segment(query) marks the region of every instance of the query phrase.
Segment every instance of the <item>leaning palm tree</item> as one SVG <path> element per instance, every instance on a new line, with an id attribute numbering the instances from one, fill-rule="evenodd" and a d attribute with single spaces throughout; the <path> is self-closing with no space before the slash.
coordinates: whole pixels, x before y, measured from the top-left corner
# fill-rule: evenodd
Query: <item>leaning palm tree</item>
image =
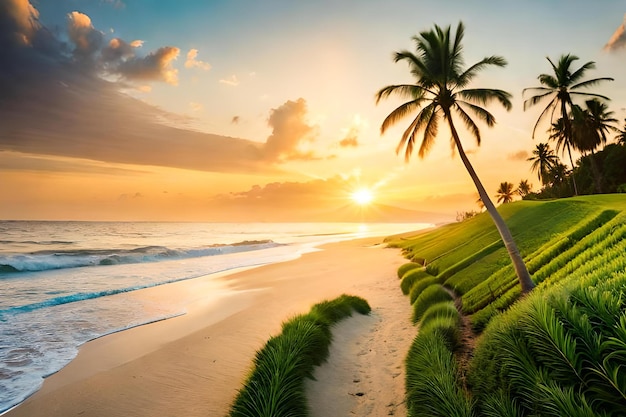
<path id="1" fill-rule="evenodd" d="M 582 81 L 586 71 L 595 68 L 595 63 L 591 61 L 586 63 L 576 70 L 570 68 L 573 62 L 579 59 L 576 55 L 567 54 L 561 56 L 556 66 L 549 57 L 547 58 L 555 74 L 539 74 L 540 87 L 524 88 L 523 93 L 530 91 L 536 94 L 524 101 L 524 110 L 540 102 L 547 97 L 551 99 L 540 115 L 533 129 L 533 139 L 538 125 L 546 116 L 550 113 L 550 122 L 553 123 L 555 114 L 562 119 L 564 124 L 563 129 L 564 143 L 569 155 L 571 166 L 574 167 L 571 154 L 572 140 L 572 130 L 571 123 L 568 113 L 572 106 L 572 96 L 583 96 L 601 98 L 609 101 L 607 97 L 597 94 L 582 92 L 577 90 L 595 85 L 602 81 L 612 81 L 614 78 L 604 77 Z M 574 194 L 578 194 L 575 180 L 573 180 Z"/>
<path id="2" fill-rule="evenodd" d="M 547 143 L 538 143 L 532 153 L 534 155 L 526 160 L 532 161 L 531 170 L 536 172 L 537 170 L 538 178 L 544 185 L 548 184 L 550 180 L 549 175 L 550 170 L 558 161 L 558 157 L 554 153 Z"/>
<path id="3" fill-rule="evenodd" d="M 502 182 L 499 187 L 497 191 L 497 202 L 505 204 L 505 203 L 509 203 L 513 201 L 514 191 L 514 184 L 507 182 Z"/>
<path id="4" fill-rule="evenodd" d="M 405 51 L 395 52 L 394 62 L 406 61 L 415 80 L 415 84 L 400 84 L 386 86 L 377 92 L 376 102 L 395 94 L 410 100 L 399 106 L 386 117 L 381 126 L 382 135 L 388 128 L 413 112 L 417 113 L 403 134 L 396 150 L 397 153 L 405 146 L 405 158 L 407 162 L 415 146 L 417 135 L 423 131 L 423 135 L 418 152 L 419 157 L 423 158 L 433 146 L 437 136 L 439 124 L 442 119 L 449 127 L 452 137 L 452 142 L 475 185 L 482 201 L 493 220 L 508 251 L 517 274 L 523 293 L 529 292 L 534 285 L 512 236 L 504 221 L 498 212 L 478 177 L 465 152 L 453 120 L 453 112 L 462 122 L 479 145 L 481 138 L 479 129 L 470 115 L 476 116 L 490 127 L 495 124 L 495 117 L 482 107 L 495 100 L 502 104 L 508 111 L 511 107 L 510 94 L 502 90 L 481 88 L 466 88 L 479 71 L 491 65 L 501 67 L 506 65 L 504 58 L 497 56 L 486 57 L 465 69 L 462 54 L 462 43 L 464 32 L 464 25 L 460 22 L 455 35 L 451 34 L 450 27 L 442 28 L 436 25 L 434 30 L 424 31 L 412 38 L 416 44 L 416 53 Z"/>
<path id="5" fill-rule="evenodd" d="M 519 194 L 522 198 L 526 196 L 532 192 L 532 185 L 527 181 L 529 180 L 520 180 L 520 183 L 519 183 L 515 192 Z"/>

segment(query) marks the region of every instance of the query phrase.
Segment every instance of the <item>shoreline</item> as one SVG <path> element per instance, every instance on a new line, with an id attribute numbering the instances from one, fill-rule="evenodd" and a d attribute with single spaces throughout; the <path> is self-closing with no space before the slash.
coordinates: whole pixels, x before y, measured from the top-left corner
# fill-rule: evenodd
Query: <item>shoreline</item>
<path id="1" fill-rule="evenodd" d="M 136 296 L 154 298 L 175 296 L 176 292 L 200 294 L 210 290 L 213 296 L 208 299 L 200 297 L 189 305 L 187 314 L 121 331 L 84 343 L 75 359 L 58 372 L 45 379 L 41 388 L 21 403 L 2 414 L 10 417 L 19 416 L 113 415 L 111 407 L 133 415 L 151 415 L 154 411 L 168 409 L 174 404 L 189 415 L 224 415 L 241 385 L 255 353 L 271 335 L 279 331 L 281 323 L 290 316 L 307 311 L 311 304 L 360 288 L 366 289 L 368 282 L 351 279 L 337 280 L 343 275 L 351 275 L 351 269 L 357 268 L 360 275 L 368 274 L 374 265 L 383 270 L 397 286 L 395 270 L 404 260 L 398 250 L 381 247 L 384 236 L 325 244 L 297 259 L 221 273 L 138 291 Z M 193 392 L 192 399 L 175 394 L 177 385 Z M 363 256 L 369 250 L 377 251 L 377 257 Z M 196 385 L 204 386 L 204 396 L 195 389 Z M 180 354 L 185 352 L 193 352 L 191 358 Z M 141 384 L 132 383 L 136 379 L 143 380 Z M 380 264 L 389 260 L 393 265 Z M 197 373 L 203 367 L 207 373 Z M 156 404 L 145 406 L 157 399 Z M 202 351 L 208 343 L 210 349 Z M 168 385 L 175 380 L 174 387 Z M 195 409 L 204 411 L 196 414 Z"/>

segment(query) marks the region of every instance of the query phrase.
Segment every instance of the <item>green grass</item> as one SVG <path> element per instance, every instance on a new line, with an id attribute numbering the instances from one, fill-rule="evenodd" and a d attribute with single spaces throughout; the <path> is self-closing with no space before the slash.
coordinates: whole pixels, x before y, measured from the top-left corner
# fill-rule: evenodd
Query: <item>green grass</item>
<path id="1" fill-rule="evenodd" d="M 474 416 L 471 400 L 464 393 L 458 381 L 459 373 L 452 353 L 448 347 L 444 338 L 436 330 L 417 335 L 409 351 L 406 361 L 406 402 L 409 416 L 469 417 Z"/>
<path id="2" fill-rule="evenodd" d="M 404 264 L 399 267 L 397 273 L 399 279 L 403 278 L 406 273 L 414 269 L 419 268 L 423 266 L 423 262 L 422 264 L 414 262 L 409 262 Z"/>
<path id="3" fill-rule="evenodd" d="M 626 408 L 626 195 L 600 195 L 557 200 L 513 203 L 499 208 L 511 230 L 534 281 L 538 284 L 531 294 L 521 299 L 519 285 L 505 250 L 492 233 L 493 227 L 485 214 L 395 243 L 409 259 L 424 258 L 428 271 L 437 276 L 414 281 L 410 294 L 413 298 L 413 321 L 419 321 L 423 342 L 415 343 L 407 360 L 407 406 L 419 405 L 413 415 L 442 415 L 511 416 L 621 416 Z M 458 338 L 458 317 L 451 301 L 438 301 L 444 291 L 440 283 L 462 295 L 463 313 L 470 314 L 473 327 L 482 332 L 469 369 L 465 370 L 468 386 L 462 390 L 458 369 L 443 358 L 452 357 Z M 424 281 L 429 279 L 439 283 L 423 288 Z M 446 377 L 435 371 L 445 369 Z M 409 357 L 413 368 L 409 373 Z"/>
<path id="4" fill-rule="evenodd" d="M 413 304 L 413 312 L 412 317 L 413 323 L 417 323 L 428 308 L 437 303 L 445 301 L 452 301 L 453 297 L 448 293 L 442 285 L 438 284 L 432 284 L 425 288 L 418 296 Z"/>
<path id="5" fill-rule="evenodd" d="M 282 324 L 282 333 L 270 338 L 263 348 L 258 351 L 253 362 L 253 367 L 243 387 L 237 395 L 229 413 L 231 417 L 277 417 L 308 416 L 308 407 L 304 391 L 304 378 L 312 377 L 313 369 L 326 360 L 331 340 L 331 326 L 356 311 L 361 314 L 368 314 L 371 310 L 369 304 L 361 298 L 347 295 L 342 295 L 336 299 L 322 302 L 313 306 L 308 314 L 297 316 Z"/>

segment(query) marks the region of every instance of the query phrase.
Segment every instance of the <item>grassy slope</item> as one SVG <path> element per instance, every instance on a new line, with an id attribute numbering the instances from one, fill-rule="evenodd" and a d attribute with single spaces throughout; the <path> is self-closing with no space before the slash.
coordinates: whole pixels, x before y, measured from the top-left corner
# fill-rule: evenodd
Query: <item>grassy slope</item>
<path id="1" fill-rule="evenodd" d="M 626 333 L 620 336 L 626 327 L 626 224 L 626 195 L 585 196 L 561 200 L 537 202 L 524 201 L 503 206 L 499 209 L 511 230 L 526 261 L 534 280 L 540 284 L 530 297 L 517 304 L 506 314 L 499 314 L 508 309 L 519 296 L 518 285 L 507 255 L 487 214 L 482 214 L 465 222 L 447 225 L 428 233 L 392 242 L 392 246 L 401 246 L 409 259 L 425 258 L 428 272 L 439 277 L 438 281 L 462 294 L 463 310 L 471 314 L 474 327 L 481 330 L 491 321 L 478 354 L 475 380 L 495 381 L 491 388 L 504 384 L 512 387 L 511 391 L 485 394 L 485 388 L 476 387 L 474 394 L 479 401 L 480 415 L 510 415 L 502 410 L 512 404 L 521 404 L 519 410 L 511 410 L 511 415 L 526 415 L 523 397 L 534 398 L 543 393 L 548 408 L 534 411 L 541 415 L 550 415 L 547 409 L 553 407 L 557 416 L 573 404 L 576 410 L 589 406 L 589 415 L 613 415 L 602 396 L 616 395 L 611 401 L 623 405 L 626 399 L 619 390 L 609 394 L 585 391 L 588 386 L 598 384 L 594 379 L 585 382 L 583 372 L 578 385 L 561 385 L 548 366 L 534 356 L 542 354 L 539 350 L 515 365 L 503 366 L 514 363 L 511 358 L 507 361 L 502 352 L 511 352 L 505 344 L 517 339 L 512 346 L 522 346 L 514 360 L 538 347 L 532 344 L 524 348 L 519 340 L 536 340 L 539 323 L 554 334 L 555 339 L 542 349 L 562 348 L 546 356 L 572 354 L 574 359 L 585 356 L 589 349 L 584 344 L 586 335 L 596 342 L 607 339 L 601 347 L 607 352 L 596 354 L 605 364 L 598 362 L 594 375 L 610 372 L 602 368 L 618 356 L 626 358 Z M 616 311 L 610 318 L 614 322 L 605 330 L 587 335 L 575 334 L 577 314 L 589 321 L 592 314 L 579 311 L 593 311 L 593 302 L 584 299 L 590 291 L 617 292 Z M 531 369 L 538 371 L 534 381 L 545 379 L 545 384 L 537 384 L 539 391 L 514 389 L 516 382 L 510 375 L 528 375 Z M 616 379 L 613 385 L 626 385 L 626 371 L 617 366 L 614 376 L 602 376 L 606 380 Z M 583 359 L 575 366 L 585 369 L 595 366 L 590 359 Z M 561 317 L 566 312 L 575 318 L 568 321 Z M 524 372 L 515 374 L 515 366 L 520 367 Z M 528 321 L 526 329 L 521 317 Z M 600 328 L 592 324 L 591 329 Z"/>

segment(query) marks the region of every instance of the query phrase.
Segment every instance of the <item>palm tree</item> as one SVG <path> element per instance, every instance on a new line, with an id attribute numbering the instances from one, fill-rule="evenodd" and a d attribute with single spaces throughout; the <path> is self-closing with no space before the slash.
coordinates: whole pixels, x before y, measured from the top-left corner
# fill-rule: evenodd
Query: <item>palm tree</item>
<path id="1" fill-rule="evenodd" d="M 538 178 L 545 186 L 549 181 L 549 173 L 552 166 L 559 162 L 557 157 L 547 143 L 538 143 L 532 153 L 534 155 L 526 160 L 532 161 L 531 170 L 533 171 L 537 171 Z"/>
<path id="2" fill-rule="evenodd" d="M 521 180 L 517 187 L 516 191 L 522 198 L 526 196 L 532 192 L 532 185 L 527 181 L 529 180 Z"/>
<path id="3" fill-rule="evenodd" d="M 412 38 L 416 44 L 416 53 L 405 51 L 395 52 L 394 62 L 406 61 L 415 80 L 414 84 L 388 85 L 376 93 L 376 102 L 395 94 L 410 100 L 395 109 L 386 117 L 381 126 L 381 134 L 398 121 L 416 111 L 417 113 L 403 134 L 396 150 L 397 153 L 405 146 L 405 159 L 408 161 L 415 145 L 416 137 L 423 130 L 423 136 L 417 153 L 422 159 L 434 145 L 441 119 L 447 124 L 451 132 L 453 144 L 476 187 L 482 201 L 493 220 L 508 251 L 517 274 L 523 293 L 529 292 L 534 286 L 523 260 L 508 228 L 492 202 L 465 153 L 464 149 L 452 118 L 453 113 L 462 121 L 479 145 L 481 140 L 480 131 L 470 114 L 480 119 L 490 127 L 495 124 L 495 117 L 481 106 L 496 100 L 508 110 L 512 107 L 509 93 L 501 90 L 481 88 L 466 88 L 479 71 L 491 65 L 501 67 L 506 65 L 504 58 L 497 56 L 486 57 L 465 69 L 462 54 L 462 43 L 464 32 L 464 26 L 461 21 L 457 27 L 455 36 L 451 35 L 450 27 L 442 28 L 436 25 L 434 30 L 424 31 Z"/>
<path id="4" fill-rule="evenodd" d="M 514 189 L 514 184 L 507 182 L 502 182 L 499 187 L 497 191 L 497 202 L 505 204 L 505 203 L 509 203 L 513 201 Z"/>
<path id="5" fill-rule="evenodd" d="M 617 119 L 613 118 L 613 112 L 608 110 L 607 104 L 595 99 L 585 100 L 586 109 L 582 109 L 576 105 L 572 107 L 572 121 L 574 144 L 576 148 L 584 154 L 590 152 L 590 161 L 596 189 L 597 193 L 602 193 L 602 177 L 595 156 L 595 150 L 598 146 L 606 144 L 608 139 L 607 134 L 612 131 L 620 132 L 612 123 L 617 123 Z"/>
<path id="6" fill-rule="evenodd" d="M 552 124 L 555 112 L 563 121 L 563 137 L 565 146 L 568 151 L 571 166 L 574 167 L 571 154 L 572 138 L 571 122 L 568 113 L 572 106 L 572 96 L 583 96 L 601 98 L 609 101 L 607 97 L 597 94 L 581 92 L 577 90 L 595 85 L 602 81 L 612 81 L 613 78 L 605 77 L 582 81 L 586 71 L 595 68 L 595 62 L 589 61 L 573 72 L 570 68 L 573 62 L 579 59 L 576 55 L 567 54 L 561 56 L 556 66 L 548 56 L 547 58 L 555 74 L 540 74 L 538 78 L 542 86 L 527 88 L 522 92 L 531 91 L 536 94 L 524 101 L 524 110 L 540 102 L 545 98 L 551 98 L 548 104 L 541 113 L 533 129 L 533 139 L 538 125 L 548 113 Z M 574 194 L 578 194 L 575 180 L 573 180 Z"/>

